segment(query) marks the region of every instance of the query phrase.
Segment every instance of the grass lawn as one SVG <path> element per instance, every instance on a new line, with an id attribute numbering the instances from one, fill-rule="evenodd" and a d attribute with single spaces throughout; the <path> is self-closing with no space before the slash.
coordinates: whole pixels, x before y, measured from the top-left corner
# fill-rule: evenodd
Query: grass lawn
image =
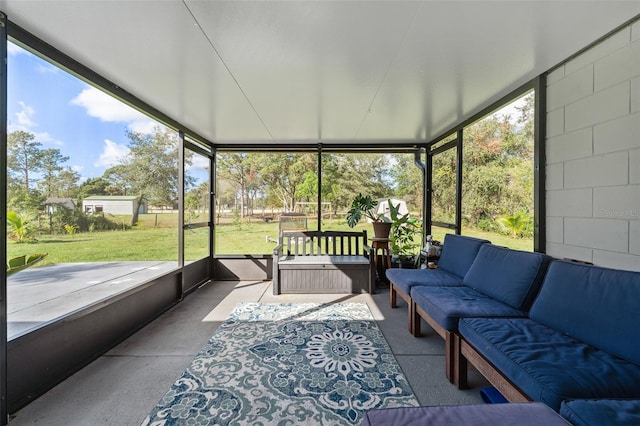
<path id="1" fill-rule="evenodd" d="M 17 244 L 10 241 L 7 248 L 9 258 L 25 254 L 40 253 L 48 253 L 49 255 L 39 266 L 49 264 L 79 262 L 97 262 L 123 260 L 177 260 L 177 229 L 167 228 L 161 228 L 151 229 L 147 228 L 124 231 L 112 231 L 85 233 L 80 233 L 73 235 L 62 235 L 44 236 L 38 237 L 38 242 Z"/>
<path id="2" fill-rule="evenodd" d="M 7 243 L 8 258 L 35 253 L 49 253 L 48 257 L 35 267 L 49 264 L 78 262 L 133 261 L 153 260 L 164 261 L 176 261 L 178 257 L 176 215 L 171 214 L 159 215 L 149 214 L 142 218 L 143 225 L 135 229 L 125 230 L 84 233 L 72 235 L 49 235 L 39 236 L 37 242 L 17 244 L 11 241 Z M 278 222 L 268 223 L 261 221 L 245 222 L 240 224 L 222 223 L 216 226 L 216 253 L 221 254 L 271 254 L 276 244 L 268 239 L 276 240 L 278 233 Z M 185 231 L 185 260 L 195 260 L 206 256 L 208 252 L 208 228 L 198 228 Z M 488 239 L 495 244 L 528 251 L 533 250 L 533 241 L 529 239 L 513 239 L 508 236 L 469 229 L 464 229 L 465 235 Z M 350 230 L 343 218 L 323 221 L 323 230 Z M 361 223 L 354 230 L 366 229 L 369 236 L 374 235 L 371 224 Z M 444 235 L 447 230 L 434 228 L 434 239 L 442 241 Z"/>

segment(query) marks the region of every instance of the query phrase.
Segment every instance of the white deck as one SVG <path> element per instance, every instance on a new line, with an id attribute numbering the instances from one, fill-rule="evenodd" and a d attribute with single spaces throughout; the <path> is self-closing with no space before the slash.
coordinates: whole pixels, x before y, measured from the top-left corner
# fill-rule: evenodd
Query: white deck
<path id="1" fill-rule="evenodd" d="M 177 262 L 155 261 L 134 261 L 130 262 L 103 262 L 69 263 L 45 266 L 24 270 L 7 278 L 7 325 L 8 341 L 59 318 L 128 290 L 177 268 Z"/>

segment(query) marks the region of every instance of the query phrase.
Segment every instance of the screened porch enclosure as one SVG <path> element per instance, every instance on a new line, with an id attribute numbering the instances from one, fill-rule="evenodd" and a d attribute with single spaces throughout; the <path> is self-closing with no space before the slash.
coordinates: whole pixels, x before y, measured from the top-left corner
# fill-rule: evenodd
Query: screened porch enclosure
<path id="1" fill-rule="evenodd" d="M 398 199 L 421 225 L 411 244 L 419 250 L 428 234 L 441 241 L 447 232 L 486 238 L 500 245 L 629 269 L 637 268 L 640 246 L 637 152 L 632 124 L 638 115 L 636 54 L 638 50 L 640 5 L 636 2 L 372 2 L 94 1 L 1 1 L 0 52 L 7 65 L 0 72 L 0 91 L 3 103 L 0 168 L 5 171 L 0 199 L 5 206 L 4 259 L 31 253 L 48 253 L 40 264 L 12 277 L 2 274 L 0 420 L 21 408 L 112 347 L 180 303 L 210 281 L 272 280 L 272 250 L 282 229 L 348 230 L 345 215 L 356 193 L 368 193 L 380 202 Z M 24 308 L 53 288 L 48 282 L 71 283 L 72 269 L 80 267 L 102 279 L 83 278 L 77 289 L 70 284 L 48 303 L 57 309 L 41 316 Z M 581 236 L 592 229 L 600 236 L 616 235 L 595 247 Z M 603 183 L 586 171 L 593 165 L 612 171 Z M 372 224 L 362 220 L 355 228 L 372 234 Z"/>

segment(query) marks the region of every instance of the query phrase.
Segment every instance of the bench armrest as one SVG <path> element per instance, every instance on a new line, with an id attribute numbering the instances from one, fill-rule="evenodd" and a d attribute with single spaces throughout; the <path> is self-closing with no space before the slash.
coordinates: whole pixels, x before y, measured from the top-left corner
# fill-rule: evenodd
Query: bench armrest
<path id="1" fill-rule="evenodd" d="M 364 256 L 369 260 L 369 268 L 370 272 L 368 290 L 369 294 L 373 295 L 376 291 L 375 286 L 376 278 L 375 257 L 375 253 L 373 248 L 365 242 L 363 245 Z"/>

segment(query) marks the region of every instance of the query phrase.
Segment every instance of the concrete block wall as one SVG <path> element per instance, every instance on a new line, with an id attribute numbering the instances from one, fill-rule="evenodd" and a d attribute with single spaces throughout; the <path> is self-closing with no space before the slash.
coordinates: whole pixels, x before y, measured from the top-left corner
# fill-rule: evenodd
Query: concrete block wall
<path id="1" fill-rule="evenodd" d="M 550 72 L 547 78 L 546 199 L 547 205 L 546 252 L 555 257 L 577 259 L 608 267 L 640 271 L 640 19 Z"/>

